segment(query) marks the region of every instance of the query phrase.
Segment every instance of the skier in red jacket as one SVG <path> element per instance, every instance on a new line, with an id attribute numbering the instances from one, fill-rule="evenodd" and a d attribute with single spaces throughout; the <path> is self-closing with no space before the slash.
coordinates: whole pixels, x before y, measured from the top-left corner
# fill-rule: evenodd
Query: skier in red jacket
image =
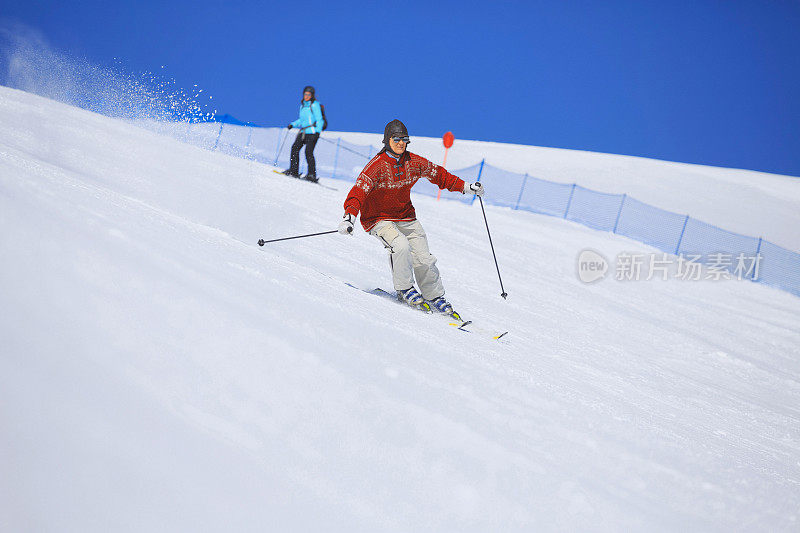
<path id="1" fill-rule="evenodd" d="M 395 119 L 386 125 L 383 140 L 384 148 L 364 167 L 344 203 L 345 212 L 338 231 L 346 235 L 351 234 L 356 217 L 361 212 L 361 224 L 369 234 L 378 238 L 389 252 L 394 286 L 399 299 L 414 307 L 423 307 L 426 300 L 432 309 L 445 314 L 453 314 L 453 308 L 444 297 L 445 292 L 436 263 L 436 258 L 430 253 L 425 232 L 417 219 L 410 197 L 410 191 L 418 179 L 425 178 L 440 188 L 456 192 L 484 195 L 484 188 L 479 182 L 468 183 L 422 157 L 406 150 L 410 141 L 406 127 L 400 120 Z M 414 283 L 415 276 L 420 289 L 416 290 Z"/>

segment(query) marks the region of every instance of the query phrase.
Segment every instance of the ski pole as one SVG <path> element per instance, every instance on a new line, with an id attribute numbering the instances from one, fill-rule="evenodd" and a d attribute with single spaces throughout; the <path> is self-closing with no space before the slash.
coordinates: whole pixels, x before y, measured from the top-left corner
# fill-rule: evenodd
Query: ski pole
<path id="1" fill-rule="evenodd" d="M 502 279 L 500 275 L 499 267 L 497 261 L 496 256 L 493 245 L 491 235 L 489 229 L 482 198 L 481 196 L 478 196 L 483 214 L 484 220 L 486 225 L 487 233 L 489 238 L 490 244 L 500 283 L 501 287 L 501 296 L 505 299 L 507 299 L 507 294 L 503 287 Z"/>
<path id="2" fill-rule="evenodd" d="M 327 234 L 338 233 L 338 230 L 332 230 L 323 232 L 309 234 L 296 236 L 282 238 L 269 240 L 260 239 L 257 243 L 260 247 L 267 243 L 288 240 L 297 239 Z"/>
<path id="3" fill-rule="evenodd" d="M 286 134 L 283 138 L 282 143 L 281 141 L 280 147 L 277 154 L 276 153 L 276 158 L 274 164 L 275 165 L 277 165 L 278 160 L 281 153 L 286 140 L 288 137 L 289 131 L 287 128 Z"/>

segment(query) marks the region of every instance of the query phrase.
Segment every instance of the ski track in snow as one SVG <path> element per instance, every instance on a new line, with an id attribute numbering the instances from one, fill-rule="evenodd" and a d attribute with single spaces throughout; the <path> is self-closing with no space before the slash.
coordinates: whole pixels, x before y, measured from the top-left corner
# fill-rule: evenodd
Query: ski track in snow
<path id="1" fill-rule="evenodd" d="M 121 122 L 13 90 L 0 87 L 0 195 L 2 303 L 0 377 L 0 530 L 9 530 L 575 530 L 797 530 L 800 491 L 800 298 L 750 282 L 606 281 L 584 286 L 575 276 L 575 258 L 588 247 L 610 258 L 622 251 L 649 253 L 646 245 L 553 218 L 486 206 L 508 300 L 502 300 L 480 208 L 416 195 L 414 202 L 440 268 L 450 301 L 465 318 L 488 330 L 511 331 L 501 342 L 448 327 L 445 322 L 346 286 L 391 288 L 387 257 L 378 243 L 359 228 L 354 237 L 329 235 L 257 246 L 256 241 L 336 228 L 349 185 L 327 180 L 338 192 L 278 176 L 270 167 L 194 148 Z"/>

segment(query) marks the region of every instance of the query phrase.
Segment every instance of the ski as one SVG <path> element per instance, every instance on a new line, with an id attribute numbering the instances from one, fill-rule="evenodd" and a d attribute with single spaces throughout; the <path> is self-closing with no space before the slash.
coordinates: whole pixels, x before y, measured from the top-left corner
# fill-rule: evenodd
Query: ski
<path id="1" fill-rule="evenodd" d="M 464 322 L 450 322 L 449 325 L 455 327 L 460 330 L 471 333 L 479 333 L 483 334 L 490 335 L 493 340 L 498 340 L 504 337 L 509 333 L 508 331 L 500 332 L 501 333 L 494 332 L 490 332 L 482 328 L 478 328 L 473 325 L 472 321 L 468 321 Z"/>
<path id="2" fill-rule="evenodd" d="M 406 306 L 429 314 L 441 316 L 448 319 L 448 325 L 466 333 L 477 333 L 490 335 L 493 340 L 499 340 L 507 335 L 508 331 L 500 333 L 491 333 L 481 328 L 477 328 L 470 320 L 464 321 L 458 313 L 454 312 L 450 314 L 435 312 L 426 301 L 419 306 L 410 306 L 397 298 L 396 293 L 377 288 L 371 290 L 363 289 L 352 284 L 346 282 L 346 285 L 366 293 L 371 294 L 388 299 L 398 304 Z M 455 322 L 449 321 L 454 319 Z"/>
<path id="3" fill-rule="evenodd" d="M 300 176 L 295 176 L 286 174 L 282 171 L 277 170 L 273 169 L 272 171 L 278 174 L 300 180 L 308 183 L 315 184 L 321 187 L 331 190 L 338 191 L 338 189 L 328 186 L 323 184 L 318 181 L 314 181 L 308 180 Z"/>
<path id="4" fill-rule="evenodd" d="M 370 290 L 363 289 L 347 282 L 346 285 L 366 293 L 371 294 L 388 299 L 398 304 L 429 314 L 433 314 L 433 311 L 427 303 L 428 302 L 423 302 L 422 304 L 415 306 L 410 305 L 398 299 L 396 293 L 383 290 L 384 289 L 377 288 Z"/>

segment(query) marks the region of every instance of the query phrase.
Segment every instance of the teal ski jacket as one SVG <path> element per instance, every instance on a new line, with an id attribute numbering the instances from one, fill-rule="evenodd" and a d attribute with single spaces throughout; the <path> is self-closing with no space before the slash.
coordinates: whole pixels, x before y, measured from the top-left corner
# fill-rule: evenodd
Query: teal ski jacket
<path id="1" fill-rule="evenodd" d="M 299 118 L 291 123 L 293 127 L 299 128 L 303 129 L 303 133 L 321 133 L 323 130 L 323 120 L 320 103 L 315 100 L 313 101 L 303 101 L 300 107 L 299 114 Z"/>

